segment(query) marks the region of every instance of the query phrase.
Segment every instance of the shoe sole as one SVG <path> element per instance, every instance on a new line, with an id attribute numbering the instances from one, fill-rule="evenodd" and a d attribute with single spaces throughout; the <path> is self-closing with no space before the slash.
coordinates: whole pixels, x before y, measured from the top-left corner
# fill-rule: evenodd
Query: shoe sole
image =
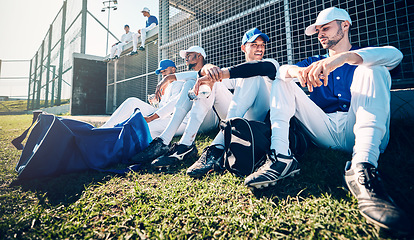
<path id="1" fill-rule="evenodd" d="M 362 216 L 366 219 L 367 223 L 377 226 L 383 229 L 391 231 L 395 231 L 403 235 L 406 235 L 410 233 L 411 232 L 402 231 L 391 228 L 389 226 L 385 225 L 384 224 L 373 219 L 361 211 L 359 211 Z M 343 180 L 343 186 L 345 191 L 350 192 L 353 197 L 355 197 L 355 195 L 351 190 L 347 184 L 347 183 L 344 177 Z"/>
<path id="2" fill-rule="evenodd" d="M 300 170 L 300 169 L 293 171 L 288 175 L 285 176 L 285 177 L 278 179 L 274 181 L 268 181 L 256 183 L 250 184 L 247 186 L 248 188 L 253 190 L 256 189 L 260 189 L 265 188 L 267 187 L 276 185 L 277 182 L 281 180 L 289 177 L 293 177 L 299 174 Z"/>
<path id="3" fill-rule="evenodd" d="M 360 211 L 359 211 L 362 216 L 366 219 L 367 223 L 371 224 L 386 230 L 389 231 L 394 231 L 402 235 L 407 235 L 411 232 L 409 231 L 403 231 L 392 228 L 391 228 L 388 226 L 371 218 L 367 215 Z"/>
<path id="4" fill-rule="evenodd" d="M 201 173 L 195 174 L 189 173 L 187 172 L 186 174 L 191 177 L 194 178 L 199 179 L 197 178 L 201 178 L 207 175 L 212 172 L 215 172 L 214 168 L 212 169 L 211 169 L 205 173 Z"/>

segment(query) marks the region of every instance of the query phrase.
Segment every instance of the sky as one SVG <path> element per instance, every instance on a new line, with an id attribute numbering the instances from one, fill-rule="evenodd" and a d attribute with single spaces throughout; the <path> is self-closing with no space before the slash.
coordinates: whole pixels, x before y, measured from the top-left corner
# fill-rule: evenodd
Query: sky
<path id="1" fill-rule="evenodd" d="M 0 60 L 3 60 L 0 71 L 0 96 L 22 97 L 27 96 L 28 90 L 28 79 L 30 62 L 26 61 L 22 62 L 7 62 L 11 60 L 30 60 L 35 55 L 47 33 L 50 25 L 56 16 L 63 4 L 63 0 L 0 0 Z M 146 18 L 142 15 L 141 11 L 143 7 L 147 7 L 151 10 L 151 14 L 159 18 L 158 1 L 156 0 L 149 1 L 143 0 L 118 0 L 117 11 L 110 11 L 110 23 L 109 28 L 119 39 L 124 32 L 123 27 L 127 23 L 130 27 L 131 31 L 135 32 L 145 25 Z M 104 56 L 106 52 L 106 32 L 92 17 L 88 16 L 87 23 L 86 53 L 100 56 Z M 107 27 L 108 22 L 108 12 L 100 12 L 103 6 L 103 0 L 88 0 L 88 10 Z M 117 41 L 111 37 L 109 39 L 109 46 Z M 3 79 L 8 77 L 26 77 L 22 79 Z M 82 0 L 72 0 L 81 4 Z"/>

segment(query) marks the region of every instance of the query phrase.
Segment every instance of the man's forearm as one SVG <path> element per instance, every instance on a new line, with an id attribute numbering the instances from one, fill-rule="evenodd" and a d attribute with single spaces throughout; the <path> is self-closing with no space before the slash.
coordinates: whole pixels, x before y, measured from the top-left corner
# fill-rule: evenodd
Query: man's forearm
<path id="1" fill-rule="evenodd" d="M 390 46 L 387 46 L 383 47 L 370 47 L 359 49 L 352 52 L 354 52 L 360 56 L 363 60 L 362 65 L 372 66 L 375 65 L 381 65 L 386 67 L 390 70 L 396 67 L 401 61 L 403 57 L 403 55 L 400 50 L 394 47 Z"/>
<path id="2" fill-rule="evenodd" d="M 266 76 L 268 77 L 272 80 L 274 80 L 276 76 L 277 70 L 276 66 L 272 63 L 267 61 L 249 61 L 251 62 L 247 62 L 228 68 L 229 74 L 229 78 L 247 78 L 257 76 Z"/>

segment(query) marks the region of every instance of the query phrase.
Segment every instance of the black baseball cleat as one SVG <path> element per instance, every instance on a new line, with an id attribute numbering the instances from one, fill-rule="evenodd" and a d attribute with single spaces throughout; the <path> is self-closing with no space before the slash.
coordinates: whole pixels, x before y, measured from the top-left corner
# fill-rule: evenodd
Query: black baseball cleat
<path id="1" fill-rule="evenodd" d="M 143 51 L 146 49 L 142 46 L 140 46 L 138 50 Z"/>
<path id="2" fill-rule="evenodd" d="M 136 163 L 149 163 L 158 157 L 164 154 L 169 151 L 169 146 L 165 144 L 161 138 L 157 137 L 151 142 L 147 148 L 146 148 L 141 152 L 134 156 L 131 160 L 131 162 Z"/>
<path id="3" fill-rule="evenodd" d="M 411 225 L 409 218 L 394 202 L 386 192 L 379 174 L 376 168 L 369 163 L 358 163 L 353 167 L 351 169 L 351 163 L 349 160 L 346 165 L 344 177 L 347 188 L 358 201 L 359 212 L 370 222 L 380 227 L 388 230 L 395 231 L 401 234 L 409 234 Z"/>
<path id="4" fill-rule="evenodd" d="M 221 169 L 220 164 L 224 154 L 224 150 L 222 149 L 217 148 L 216 145 L 211 145 L 213 146 L 209 146 L 204 149 L 202 154 L 200 157 L 193 165 L 188 168 L 186 173 L 190 176 L 195 178 L 199 178 L 204 176 L 205 175 L 209 172 L 216 170 L 217 171 Z"/>
<path id="5" fill-rule="evenodd" d="M 244 184 L 248 187 L 252 189 L 256 188 L 258 189 L 272 185 L 274 185 L 280 180 L 290 176 L 292 177 L 297 174 L 298 174 L 300 170 L 298 161 L 293 156 L 287 156 L 280 154 L 276 154 L 274 150 L 269 154 L 267 154 L 267 158 L 265 163 L 255 172 L 246 177 Z"/>
<path id="6" fill-rule="evenodd" d="M 181 144 L 174 143 L 173 145 L 166 154 L 154 160 L 151 164 L 154 168 L 168 168 L 171 166 L 177 165 L 178 163 L 183 161 L 189 158 L 195 157 L 197 154 L 197 149 L 195 145 L 193 144 L 189 146 L 188 146 Z"/>
<path id="7" fill-rule="evenodd" d="M 138 54 L 138 52 L 136 51 L 132 51 L 127 55 L 132 56 Z"/>
<path id="8" fill-rule="evenodd" d="M 111 60 L 111 58 L 107 57 L 109 58 L 106 58 L 102 61 L 106 62 L 110 62 Z"/>

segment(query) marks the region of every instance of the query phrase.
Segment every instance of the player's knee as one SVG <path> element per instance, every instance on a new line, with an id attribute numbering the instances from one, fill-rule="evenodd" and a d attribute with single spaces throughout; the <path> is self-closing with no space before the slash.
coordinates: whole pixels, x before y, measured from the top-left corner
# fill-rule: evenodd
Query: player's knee
<path id="1" fill-rule="evenodd" d="M 138 103 L 140 100 L 138 98 L 134 97 L 130 97 L 128 98 L 123 102 L 127 104 L 131 104 Z"/>

